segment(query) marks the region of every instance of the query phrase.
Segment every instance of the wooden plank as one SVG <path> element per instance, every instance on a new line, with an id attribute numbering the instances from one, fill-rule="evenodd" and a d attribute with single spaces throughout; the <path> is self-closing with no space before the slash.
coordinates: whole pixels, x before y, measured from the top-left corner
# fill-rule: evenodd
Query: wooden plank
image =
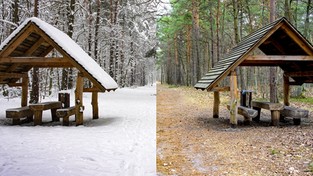
<path id="1" fill-rule="evenodd" d="M 76 84 L 75 95 L 75 104 L 76 110 L 75 114 L 76 122 L 76 126 L 81 125 L 83 125 L 83 113 L 84 109 L 83 104 L 83 75 L 79 72 L 77 76 Z"/>
<path id="2" fill-rule="evenodd" d="M 255 118 L 258 114 L 258 111 L 247 107 L 242 106 L 238 106 L 238 114 L 239 114 L 243 116 L 251 118 Z M 227 105 L 227 109 L 230 110 L 230 105 Z"/>
<path id="3" fill-rule="evenodd" d="M 252 106 L 255 107 L 261 108 L 269 110 L 282 110 L 284 106 L 283 105 L 279 103 L 263 102 L 256 101 L 252 101 Z"/>
<path id="4" fill-rule="evenodd" d="M 238 106 L 238 93 L 237 88 L 238 90 L 237 83 L 237 75 L 235 71 L 231 71 L 230 80 L 230 98 L 231 96 L 230 104 L 230 121 L 231 127 L 235 127 L 237 126 L 237 122 Z"/>
<path id="5" fill-rule="evenodd" d="M 2 57 L 6 57 L 10 55 L 26 38 L 33 32 L 33 28 L 31 24 L 31 23 L 24 27 L 22 31 L 20 31 L 19 35 L 14 37 L 13 40 L 10 41 L 8 45 L 4 47 L 4 49 L 0 51 L 0 56 Z"/>
<path id="6" fill-rule="evenodd" d="M 45 40 L 41 37 L 36 43 L 35 42 L 31 48 L 30 48 L 25 52 L 25 56 L 32 55 L 40 46 L 44 41 Z"/>

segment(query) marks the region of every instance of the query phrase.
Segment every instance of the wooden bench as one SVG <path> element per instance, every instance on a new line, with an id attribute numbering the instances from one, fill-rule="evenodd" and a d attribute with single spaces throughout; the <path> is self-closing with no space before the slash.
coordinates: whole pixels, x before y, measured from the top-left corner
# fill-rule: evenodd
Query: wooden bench
<path id="1" fill-rule="evenodd" d="M 280 111 L 284 109 L 284 107 L 283 105 L 279 103 L 263 102 L 252 101 L 252 105 L 253 109 L 254 109 L 258 111 L 258 115 L 252 120 L 256 121 L 260 121 L 260 117 L 261 109 L 266 109 L 271 111 L 271 117 L 272 125 L 277 126 L 279 125 Z"/>
<path id="2" fill-rule="evenodd" d="M 69 126 L 69 118 L 70 116 L 75 114 L 76 110 L 75 106 L 70 107 L 61 109 L 57 109 L 56 114 L 58 118 L 63 118 L 63 120 L 62 125 L 65 126 Z"/>
<path id="3" fill-rule="evenodd" d="M 281 118 L 289 117 L 294 119 L 293 120 L 293 121 L 295 125 L 300 125 L 301 123 L 301 118 L 308 118 L 309 114 L 309 111 L 307 110 L 297 108 L 288 106 L 284 106 L 284 108 L 281 112 Z"/>
<path id="4" fill-rule="evenodd" d="M 34 125 L 41 125 L 42 123 L 42 113 L 45 109 L 46 110 L 52 109 L 51 110 L 52 121 L 59 121 L 59 119 L 56 115 L 56 110 L 62 107 L 62 103 L 59 101 L 55 101 L 51 102 L 46 102 L 35 104 L 33 104 L 29 105 L 30 109 L 33 111 L 34 115 Z"/>
<path id="5" fill-rule="evenodd" d="M 242 115 L 243 117 L 244 115 L 244 123 L 245 125 L 249 125 L 251 121 L 251 119 L 255 118 L 258 114 L 258 111 L 244 106 L 238 106 L 238 114 Z M 228 110 L 230 110 L 230 105 L 227 105 Z"/>
<path id="6" fill-rule="evenodd" d="M 28 107 L 30 106 L 23 106 L 25 107 L 15 108 L 7 109 L 6 112 L 6 118 L 12 118 L 13 125 L 19 125 L 21 121 L 19 120 L 22 118 L 27 118 L 27 121 L 32 121 L 33 119 L 33 111 Z"/>

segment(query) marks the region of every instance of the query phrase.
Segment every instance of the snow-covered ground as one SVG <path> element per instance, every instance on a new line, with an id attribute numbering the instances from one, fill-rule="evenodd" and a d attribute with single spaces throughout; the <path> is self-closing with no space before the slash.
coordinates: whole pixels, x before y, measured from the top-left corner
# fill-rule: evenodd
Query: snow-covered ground
<path id="1" fill-rule="evenodd" d="M 99 110 L 100 118 L 96 120 L 91 119 L 92 114 L 91 105 L 91 94 L 87 93 L 84 94 L 84 103 L 85 107 L 84 116 L 84 125 L 76 127 L 74 121 L 67 127 L 61 126 L 60 122 L 50 122 L 51 116 L 49 111 L 44 111 L 43 118 L 44 125 L 40 126 L 32 126 L 33 123 L 24 124 L 20 126 L 12 126 L 10 120 L 5 118 L 5 109 L 20 106 L 20 98 L 9 99 L 0 98 L 0 175 L 11 176 L 24 175 L 22 176 L 33 175 L 54 176 L 58 175 L 109 176 L 139 176 L 156 175 L 156 89 L 154 85 L 153 87 L 141 87 L 133 89 L 129 88 L 118 89 L 114 92 L 104 93 L 99 94 Z M 73 115 L 69 121 L 73 121 L 74 117 Z M 49 101 L 52 99 L 46 99 L 42 101 Z M 74 98 L 73 93 L 71 93 L 71 98 Z"/>

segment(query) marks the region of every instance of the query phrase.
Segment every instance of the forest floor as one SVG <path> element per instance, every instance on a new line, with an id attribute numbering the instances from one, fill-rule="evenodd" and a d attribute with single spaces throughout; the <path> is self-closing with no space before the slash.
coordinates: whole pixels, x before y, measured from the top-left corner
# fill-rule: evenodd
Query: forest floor
<path id="1" fill-rule="evenodd" d="M 261 123 L 253 123 L 247 127 L 242 124 L 243 117 L 239 116 L 239 123 L 237 128 L 233 129 L 229 127 L 229 111 L 225 108 L 229 98 L 226 94 L 221 94 L 220 118 L 216 119 L 212 118 L 213 100 L 213 93 L 197 90 L 193 88 L 181 87 L 176 87 L 158 84 L 157 91 L 157 174 L 161 176 L 166 175 L 249 175 L 257 176 L 274 175 L 313 175 L 313 110 L 311 105 L 300 103 L 291 102 L 291 105 L 310 110 L 310 114 L 309 119 L 302 120 L 301 125 L 296 127 L 292 122 L 280 123 L 280 127 L 274 127 L 270 126 L 270 113 L 265 110 L 261 110 Z"/>

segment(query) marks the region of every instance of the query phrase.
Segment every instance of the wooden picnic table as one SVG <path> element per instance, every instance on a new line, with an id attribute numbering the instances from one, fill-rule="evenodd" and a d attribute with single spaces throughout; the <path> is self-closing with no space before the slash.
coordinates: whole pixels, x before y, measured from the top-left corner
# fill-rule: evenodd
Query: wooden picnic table
<path id="1" fill-rule="evenodd" d="M 60 108 L 62 108 L 62 103 L 59 101 L 54 101 L 50 102 L 45 102 L 34 104 L 30 104 L 29 107 L 33 112 L 34 114 L 34 125 L 41 125 L 42 123 L 42 112 L 45 110 L 51 110 L 52 121 L 59 121 L 59 119 L 56 114 L 56 110 Z"/>
<path id="2" fill-rule="evenodd" d="M 271 121 L 272 125 L 277 126 L 279 125 L 280 111 L 284 109 L 284 106 L 282 104 L 278 103 L 264 102 L 252 101 L 252 107 L 258 111 L 258 115 L 254 118 L 255 121 L 259 121 L 260 119 L 261 108 L 262 109 L 266 109 L 271 111 Z"/>

